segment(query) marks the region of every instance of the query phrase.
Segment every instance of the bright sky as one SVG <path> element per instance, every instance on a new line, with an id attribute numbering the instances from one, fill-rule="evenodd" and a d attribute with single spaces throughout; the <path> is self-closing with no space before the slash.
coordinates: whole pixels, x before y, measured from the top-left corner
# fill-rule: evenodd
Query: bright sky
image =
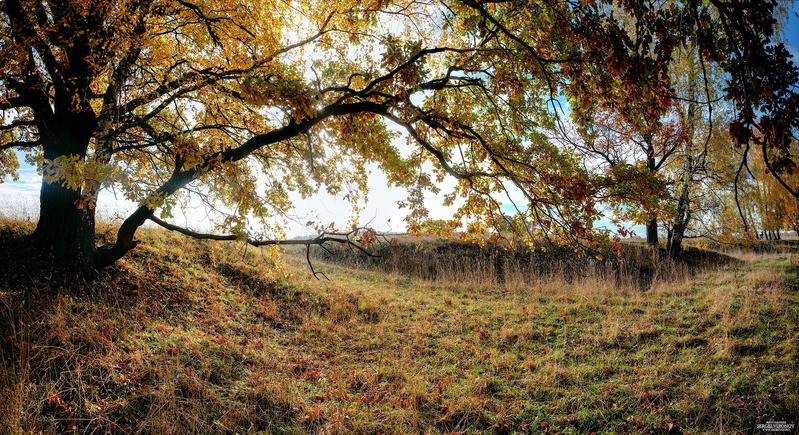
<path id="1" fill-rule="evenodd" d="M 794 1 L 790 9 L 787 26 L 786 26 L 784 34 L 785 38 L 784 41 L 795 62 L 799 64 L 799 17 L 796 16 L 799 12 L 799 6 Z"/>
<path id="2" fill-rule="evenodd" d="M 386 177 L 375 168 L 370 176 L 368 201 L 362 211 L 360 222 L 371 226 L 381 231 L 405 231 L 403 219 L 407 212 L 398 208 L 397 201 L 404 199 L 407 195 L 403 189 L 387 187 Z M 38 197 L 41 180 L 34 167 L 25 163 L 20 155 L 21 166 L 18 181 L 8 179 L 0 185 L 0 216 L 4 215 L 35 219 L 38 209 Z M 297 200 L 294 218 L 286 230 L 288 237 L 306 235 L 313 232 L 303 224 L 310 220 L 327 223 L 334 222 L 338 225 L 345 225 L 350 219 L 350 204 L 342 198 L 322 193 L 306 200 Z M 135 205 L 115 196 L 112 192 L 106 191 L 101 194 L 98 206 L 98 214 L 101 219 L 124 217 L 132 211 Z M 799 18 L 796 14 L 799 10 L 794 3 L 791 8 L 790 16 L 784 33 L 785 42 L 795 61 L 799 64 Z M 196 229 L 206 230 L 211 227 L 202 210 L 192 209 L 177 214 L 173 220 L 177 225 L 188 225 Z M 442 206 L 443 196 L 429 196 L 425 198 L 432 218 L 446 218 L 451 216 L 452 210 Z M 443 194 L 455 183 L 450 178 L 441 189 Z M 398 142 L 405 143 L 405 138 L 399 138 Z M 598 225 L 607 224 L 600 221 Z"/>

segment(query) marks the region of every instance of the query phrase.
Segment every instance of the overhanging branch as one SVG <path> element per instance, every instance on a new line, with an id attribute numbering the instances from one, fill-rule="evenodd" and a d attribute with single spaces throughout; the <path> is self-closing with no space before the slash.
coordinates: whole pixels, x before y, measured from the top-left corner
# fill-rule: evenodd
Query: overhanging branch
<path id="1" fill-rule="evenodd" d="M 220 241 L 240 241 L 256 247 L 271 246 L 306 246 L 306 260 L 314 277 L 318 279 L 320 275 L 328 279 L 324 273 L 315 270 L 310 258 L 310 246 L 322 246 L 327 243 L 338 243 L 359 251 L 370 257 L 379 257 L 379 255 L 369 252 L 368 247 L 358 242 L 355 238 L 359 232 L 370 230 L 358 227 L 348 232 L 323 232 L 313 238 L 295 239 L 263 239 L 243 238 L 233 234 L 224 235 L 198 232 L 172 224 L 154 216 L 147 218 L 163 228 L 197 239 Z"/>
<path id="2" fill-rule="evenodd" d="M 14 141 L 10 142 L 0 145 L 0 151 L 12 148 L 34 148 L 41 145 L 41 140 L 35 141 Z"/>

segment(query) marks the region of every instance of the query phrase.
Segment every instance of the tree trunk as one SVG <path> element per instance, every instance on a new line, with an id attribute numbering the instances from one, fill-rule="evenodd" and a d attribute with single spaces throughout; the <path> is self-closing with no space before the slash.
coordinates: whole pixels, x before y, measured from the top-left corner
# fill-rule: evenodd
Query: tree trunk
<path id="1" fill-rule="evenodd" d="M 671 244 L 669 248 L 669 252 L 670 256 L 674 257 L 678 257 L 682 252 L 682 243 L 686 226 L 684 224 L 674 225 L 673 235 Z"/>
<path id="2" fill-rule="evenodd" d="M 73 189 L 62 185 L 63 180 L 54 180 L 50 182 L 43 177 L 40 193 L 40 209 L 39 220 L 33 235 L 36 242 L 42 246 L 53 261 L 53 266 L 65 273 L 64 276 L 90 276 L 94 269 L 95 241 L 95 214 L 94 205 L 84 200 L 80 187 Z M 86 158 L 89 142 L 96 127 L 96 120 L 93 113 L 90 109 L 79 113 L 65 111 L 54 118 L 50 124 L 39 128 L 43 144 L 43 156 L 49 163 L 60 157 L 76 157 L 81 161 Z M 72 180 L 82 184 L 81 180 Z"/>
<path id="3" fill-rule="evenodd" d="M 684 183 L 682 192 L 679 198 L 677 206 L 677 212 L 673 224 L 671 240 L 669 247 L 669 254 L 673 257 L 679 256 L 682 252 L 682 243 L 684 236 L 690 217 L 688 207 L 689 193 L 689 187 L 688 183 Z"/>
<path id="4" fill-rule="evenodd" d="M 503 253 L 498 247 L 494 247 L 493 252 L 494 269 L 496 277 L 496 281 L 498 285 L 502 286 L 505 282 L 505 266 L 504 262 Z"/>
<path id="5" fill-rule="evenodd" d="M 671 227 L 667 227 L 667 242 L 666 244 L 667 248 L 670 248 L 672 242 L 673 234 L 673 228 Z"/>
<path id="6" fill-rule="evenodd" d="M 671 241 L 668 247 L 669 255 L 673 257 L 679 257 L 682 253 L 682 244 L 686 230 L 691 219 L 690 198 L 694 172 L 696 168 L 694 160 L 694 141 L 696 117 L 696 103 L 694 102 L 696 93 L 696 80 L 689 80 L 687 111 L 683 120 L 685 137 L 682 143 L 682 148 L 683 158 L 681 179 L 681 189 L 672 226 L 672 236 Z"/>
<path id="7" fill-rule="evenodd" d="M 659 242 L 658 239 L 658 221 L 656 215 L 651 214 L 646 226 L 647 242 L 650 246 L 657 247 Z"/>
<path id="8" fill-rule="evenodd" d="M 34 235 L 35 240 L 47 250 L 57 268 L 70 270 L 76 275 L 90 275 L 93 269 L 94 253 L 95 216 L 94 211 L 86 206 L 80 208 L 81 192 L 64 187 L 57 183 L 48 183 L 43 180 L 40 195 L 40 217 Z"/>
<path id="9" fill-rule="evenodd" d="M 647 243 L 651 246 L 658 247 L 659 242 L 658 239 L 658 224 L 657 213 L 651 211 L 646 226 Z M 655 174 L 657 171 L 657 164 L 654 156 L 655 150 L 652 145 L 651 136 L 647 142 L 647 169 L 651 174 Z"/>

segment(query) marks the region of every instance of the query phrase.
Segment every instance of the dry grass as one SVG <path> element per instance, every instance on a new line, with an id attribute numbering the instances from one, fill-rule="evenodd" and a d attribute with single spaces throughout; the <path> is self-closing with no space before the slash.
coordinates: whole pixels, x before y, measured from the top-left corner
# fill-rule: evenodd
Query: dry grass
<path id="1" fill-rule="evenodd" d="M 313 249 L 312 254 L 315 259 L 344 266 L 434 281 L 440 285 L 467 286 L 475 290 L 500 288 L 505 291 L 523 291 L 532 287 L 549 286 L 564 286 L 574 291 L 587 287 L 591 293 L 601 292 L 602 288 L 624 289 L 631 291 L 647 290 L 662 284 L 670 285 L 675 282 L 687 279 L 701 271 L 741 262 L 733 257 L 713 252 L 688 249 L 682 261 L 671 261 L 663 251 L 652 250 L 643 243 L 626 243 L 619 254 L 589 255 L 568 249 L 553 247 L 533 252 L 522 249 L 509 249 L 500 245 L 480 246 L 459 241 L 399 236 L 377 246 L 373 250 L 376 256 L 370 257 L 346 246 Z"/>
<path id="2" fill-rule="evenodd" d="M 399 271 L 389 273 L 318 262 L 331 281 L 314 281 L 300 259 L 288 255 L 285 269 L 264 261 L 258 253 L 233 244 L 198 243 L 157 231 L 144 233 L 145 242 L 120 266 L 76 296 L 63 290 L 49 298 L 51 287 L 34 278 L 24 283 L 37 296 L 25 307 L 19 293 L 22 277 L 0 281 L 0 360 L 0 432 L 242 433 L 540 433 L 660 433 L 745 433 L 766 420 L 791 420 L 799 406 L 799 298 L 796 291 L 797 259 L 788 254 L 767 254 L 742 263 L 701 271 L 665 264 L 642 291 L 638 276 L 604 273 L 538 274 L 504 265 L 504 280 L 498 285 L 487 263 L 469 265 L 476 272 L 468 279 L 437 271 L 435 279 L 424 279 Z"/>

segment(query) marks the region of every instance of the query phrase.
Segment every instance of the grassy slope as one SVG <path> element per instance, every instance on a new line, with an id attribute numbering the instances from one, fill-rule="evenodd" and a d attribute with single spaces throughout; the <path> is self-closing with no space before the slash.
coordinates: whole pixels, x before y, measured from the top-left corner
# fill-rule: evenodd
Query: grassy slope
<path id="1" fill-rule="evenodd" d="M 527 289 L 504 292 L 492 287 L 445 284 L 320 264 L 332 280 L 314 281 L 299 260 L 288 258 L 289 277 L 269 266 L 252 250 L 245 256 L 238 245 L 199 243 L 153 230 L 127 261 L 92 286 L 92 296 L 61 296 L 34 299 L 26 315 L 20 315 L 19 280 L 0 284 L 0 359 L 0 433 L 35 431 L 195 432 L 342 433 L 476 432 L 635 433 L 655 432 L 720 433 L 748 432 L 760 422 L 795 418 L 799 405 L 799 305 L 796 258 L 789 255 L 750 256 L 745 265 L 713 271 L 677 282 L 657 283 L 647 292 L 618 288 L 591 277 L 582 282 L 532 281 Z M 24 285 L 46 294 L 44 281 L 34 279 Z"/>

